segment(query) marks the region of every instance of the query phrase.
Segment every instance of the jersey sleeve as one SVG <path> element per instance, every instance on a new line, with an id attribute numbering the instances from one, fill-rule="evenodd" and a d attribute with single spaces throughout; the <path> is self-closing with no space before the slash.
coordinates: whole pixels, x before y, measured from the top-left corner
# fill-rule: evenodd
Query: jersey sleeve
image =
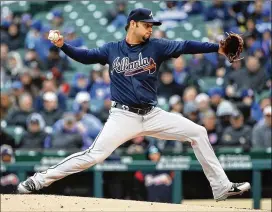
<path id="1" fill-rule="evenodd" d="M 64 43 L 64 44 L 61 48 L 62 51 L 68 56 L 78 62 L 85 64 L 92 64 L 99 63 L 103 65 L 107 64 L 108 62 L 108 54 L 109 45 L 108 43 L 101 47 L 92 49 L 84 49 L 72 46 L 66 43 Z"/>
<path id="2" fill-rule="evenodd" d="M 172 57 L 176 58 L 180 56 L 182 54 L 192 54 L 207 53 L 218 52 L 219 46 L 218 44 L 211 43 L 207 42 L 189 41 L 173 41 L 165 39 L 160 39 L 160 48 L 161 46 L 160 52 L 162 53 L 164 57 L 168 58 L 172 58 Z"/>

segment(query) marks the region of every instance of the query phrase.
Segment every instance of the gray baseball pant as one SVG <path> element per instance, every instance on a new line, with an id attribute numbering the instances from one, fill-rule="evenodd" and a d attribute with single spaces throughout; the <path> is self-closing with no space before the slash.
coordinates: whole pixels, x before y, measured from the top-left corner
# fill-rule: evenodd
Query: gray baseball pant
<path id="1" fill-rule="evenodd" d="M 214 198 L 217 199 L 225 193 L 231 188 L 232 184 L 229 180 L 219 162 L 208 139 L 207 132 L 205 128 L 177 114 L 167 112 L 157 107 L 156 107 L 144 116 L 140 115 L 124 110 L 116 108 L 111 108 L 109 117 L 103 128 L 90 148 L 84 151 L 73 154 L 69 156 L 56 165 L 49 168 L 45 171 L 36 173 L 32 177 L 37 189 L 48 186 L 54 182 L 72 174 L 80 172 L 94 165 L 103 161 L 117 148 L 126 141 L 138 136 L 149 136 L 162 139 L 169 140 L 187 141 L 191 142 L 192 147 L 197 158 L 200 163 L 212 189 Z"/>

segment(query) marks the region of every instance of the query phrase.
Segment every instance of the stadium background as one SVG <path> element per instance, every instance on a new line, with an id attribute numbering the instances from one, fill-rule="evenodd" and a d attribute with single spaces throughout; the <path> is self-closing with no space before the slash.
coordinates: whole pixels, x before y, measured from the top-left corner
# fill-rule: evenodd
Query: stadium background
<path id="1" fill-rule="evenodd" d="M 245 44 L 244 59 L 231 64 L 218 54 L 183 55 L 175 60 L 170 60 L 161 67 L 160 82 L 158 93 L 159 106 L 166 110 L 182 114 L 197 123 L 201 124 L 207 128 L 211 143 L 216 151 L 225 148 L 240 149 L 244 152 L 250 152 L 255 149 L 271 150 L 271 87 L 271 2 L 262 0 L 253 2 L 185 1 L 180 2 L 170 1 L 166 2 L 160 1 L 125 1 L 35 2 L 1 2 L 1 146 L 2 163 L 17 163 L 21 155 L 32 150 L 37 152 L 67 150 L 72 152 L 87 148 L 92 142 L 107 119 L 110 103 L 108 71 L 107 66 L 93 65 L 86 66 L 73 61 L 66 57 L 46 39 L 50 29 L 58 29 L 64 34 L 66 41 L 73 45 L 83 48 L 93 48 L 101 46 L 106 42 L 124 39 L 126 19 L 129 10 L 138 7 L 146 7 L 152 9 L 154 16 L 163 21 L 162 27 L 152 29 L 154 37 L 164 37 L 176 40 L 193 40 L 219 42 L 223 37 L 225 32 L 231 31 L 243 34 Z M 142 175 L 137 172 L 113 172 L 104 174 L 104 197 L 131 199 L 147 199 L 145 189 L 141 181 Z M 109 160 L 120 160 L 120 154 L 143 154 L 145 158 L 155 147 L 163 153 L 168 151 L 180 154 L 190 150 L 190 146 L 176 142 L 158 140 L 150 138 L 139 137 L 128 142 L 112 155 Z M 91 180 L 93 173 L 81 173 L 58 182 L 43 192 L 70 195 L 93 196 Z M 211 198 L 211 193 L 203 173 L 187 172 L 184 176 L 184 199 Z M 19 181 L 17 174 L 1 172 L 1 193 L 10 193 Z M 271 197 L 271 182 L 269 182 L 269 172 L 263 172 L 263 197 Z M 234 179 L 251 179 L 249 171 L 227 173 Z"/>

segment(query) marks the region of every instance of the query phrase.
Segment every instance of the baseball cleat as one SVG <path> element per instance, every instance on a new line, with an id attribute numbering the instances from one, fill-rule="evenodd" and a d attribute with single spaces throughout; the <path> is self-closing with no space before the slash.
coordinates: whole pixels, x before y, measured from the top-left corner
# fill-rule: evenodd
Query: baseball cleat
<path id="1" fill-rule="evenodd" d="M 231 189 L 226 193 L 217 199 L 215 200 L 217 201 L 221 201 L 225 200 L 230 196 L 238 195 L 238 194 L 242 195 L 244 192 L 248 191 L 251 187 L 250 183 L 246 182 L 242 182 L 244 183 L 233 183 Z"/>
<path id="2" fill-rule="evenodd" d="M 28 179 L 20 183 L 17 188 L 17 193 L 22 194 L 28 194 L 34 191 L 36 191 L 36 189 L 34 181 L 30 178 L 28 178 Z"/>

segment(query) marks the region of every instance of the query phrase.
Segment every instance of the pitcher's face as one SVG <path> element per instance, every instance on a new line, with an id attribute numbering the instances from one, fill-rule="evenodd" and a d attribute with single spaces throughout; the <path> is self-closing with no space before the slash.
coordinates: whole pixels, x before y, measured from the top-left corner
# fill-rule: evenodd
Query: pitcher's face
<path id="1" fill-rule="evenodd" d="M 147 40 L 151 37 L 153 29 L 151 28 L 153 28 L 153 24 L 151 23 L 142 22 L 138 22 L 132 21 L 131 24 L 133 25 L 131 25 L 134 31 L 134 35 L 139 39 L 139 41 L 143 42 Z"/>

